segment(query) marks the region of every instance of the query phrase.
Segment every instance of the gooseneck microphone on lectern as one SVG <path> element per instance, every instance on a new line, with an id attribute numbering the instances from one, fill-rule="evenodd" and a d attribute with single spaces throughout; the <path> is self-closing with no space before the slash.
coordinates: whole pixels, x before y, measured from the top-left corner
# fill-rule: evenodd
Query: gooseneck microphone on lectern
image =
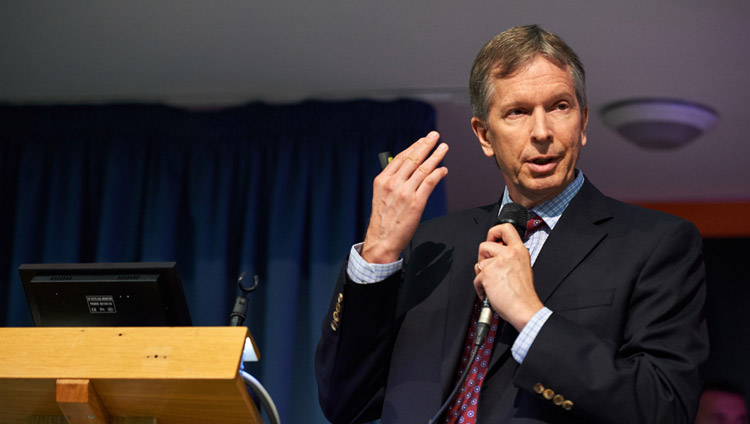
<path id="1" fill-rule="evenodd" d="M 507 203 L 502 208 L 498 216 L 496 225 L 507 223 L 512 224 L 522 239 L 525 234 L 528 212 L 526 208 L 521 205 L 514 203 Z M 477 354 L 480 347 L 484 342 L 489 332 L 492 317 L 494 313 L 486 295 L 483 300 L 477 325 L 477 330 L 472 351 L 469 358 L 474 358 Z M 440 417 L 450 403 L 455 397 L 457 392 L 465 380 L 474 361 L 469 359 L 468 363 L 455 387 L 440 409 L 428 423 L 429 424 L 435 423 Z"/>

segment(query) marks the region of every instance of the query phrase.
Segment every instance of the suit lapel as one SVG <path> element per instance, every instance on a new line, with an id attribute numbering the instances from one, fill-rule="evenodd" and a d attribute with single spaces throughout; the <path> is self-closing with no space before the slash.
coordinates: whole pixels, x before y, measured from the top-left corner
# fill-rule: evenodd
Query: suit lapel
<path id="1" fill-rule="evenodd" d="M 535 289 L 542 303 L 546 303 L 549 298 L 572 270 L 581 263 L 584 259 L 606 235 L 606 231 L 598 224 L 612 217 L 606 207 L 603 195 L 592 185 L 586 180 L 577 196 L 573 199 L 556 226 L 546 241 L 534 265 Z"/>

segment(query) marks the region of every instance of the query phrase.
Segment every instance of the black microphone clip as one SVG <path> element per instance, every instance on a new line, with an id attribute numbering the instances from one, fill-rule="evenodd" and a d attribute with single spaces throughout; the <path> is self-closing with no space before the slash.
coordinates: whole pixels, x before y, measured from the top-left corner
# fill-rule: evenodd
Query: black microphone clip
<path id="1" fill-rule="evenodd" d="M 241 292 L 241 294 L 237 296 L 230 318 L 230 326 L 240 326 L 243 324 L 246 317 L 248 306 L 248 300 L 247 295 L 256 289 L 259 283 L 260 279 L 258 275 L 254 275 L 254 284 L 250 287 L 245 287 L 242 282 L 246 272 L 242 272 L 237 281 L 237 285 Z"/>

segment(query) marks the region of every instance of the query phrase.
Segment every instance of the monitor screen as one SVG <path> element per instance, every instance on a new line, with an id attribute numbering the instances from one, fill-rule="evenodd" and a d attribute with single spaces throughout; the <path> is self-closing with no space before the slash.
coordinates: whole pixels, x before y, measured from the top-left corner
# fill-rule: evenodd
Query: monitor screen
<path id="1" fill-rule="evenodd" d="M 43 327 L 98 326 L 188 326 L 192 324 L 176 264 L 172 262 L 145 262 L 141 263 L 81 263 L 59 264 L 23 264 L 18 268 L 35 325 Z"/>

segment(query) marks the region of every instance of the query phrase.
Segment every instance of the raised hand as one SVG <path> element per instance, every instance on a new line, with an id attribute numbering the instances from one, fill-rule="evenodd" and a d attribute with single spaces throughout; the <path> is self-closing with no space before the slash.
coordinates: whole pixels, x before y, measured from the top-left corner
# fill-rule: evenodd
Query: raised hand
<path id="1" fill-rule="evenodd" d="M 371 263 L 386 263 L 395 262 L 414 234 L 419 223 L 428 199 L 437 184 L 448 172 L 446 167 L 438 167 L 448 150 L 448 144 L 442 143 L 434 150 L 440 136 L 434 130 L 394 157 L 390 164 L 374 179 L 373 188 L 372 212 L 361 255 L 364 260 Z"/>

